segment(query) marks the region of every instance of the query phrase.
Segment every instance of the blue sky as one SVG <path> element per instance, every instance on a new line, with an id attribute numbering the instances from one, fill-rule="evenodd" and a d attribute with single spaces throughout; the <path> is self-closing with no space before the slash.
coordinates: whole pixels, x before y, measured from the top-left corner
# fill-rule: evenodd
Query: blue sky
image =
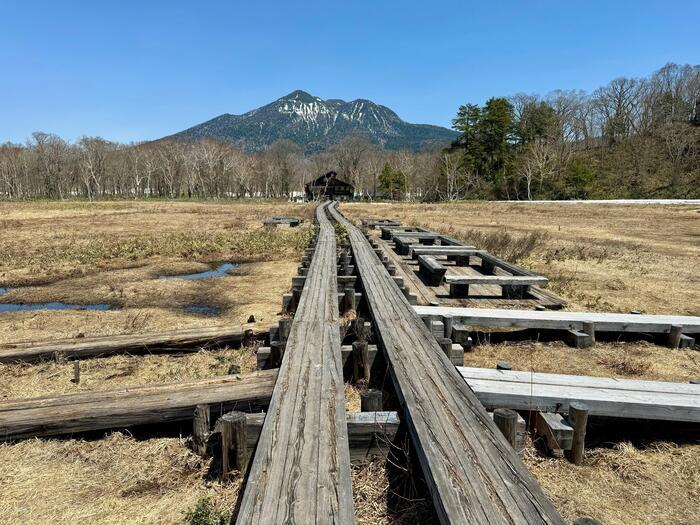
<path id="1" fill-rule="evenodd" d="M 158 138 L 224 113 L 243 113 L 299 88 L 323 98 L 367 98 L 390 107 L 407 121 L 449 126 L 459 104 L 520 92 L 545 93 L 558 88 L 592 90 L 618 76 L 644 76 L 668 62 L 700 64 L 700 1 L 603 1 L 567 2 L 542 1 L 458 2 L 363 2 L 188 2 L 168 1 L 58 2 L 2 0 L 0 12 L 0 141 L 24 141 L 35 130 L 57 133 L 72 140 L 82 135 L 97 135 L 124 142 Z"/>

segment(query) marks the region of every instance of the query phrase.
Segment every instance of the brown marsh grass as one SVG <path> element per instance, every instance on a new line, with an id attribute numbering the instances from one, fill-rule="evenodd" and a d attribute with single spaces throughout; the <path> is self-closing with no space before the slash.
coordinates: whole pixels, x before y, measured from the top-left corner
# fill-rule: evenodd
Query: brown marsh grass
<path id="1" fill-rule="evenodd" d="M 108 304 L 115 308 L 109 311 L 37 311 L 0 315 L 0 343 L 118 334 L 226 324 L 242 324 L 252 314 L 262 323 L 274 322 L 281 307 L 281 297 L 289 288 L 301 253 L 309 241 L 312 206 L 283 203 L 264 203 L 124 202 L 4 203 L 0 204 L 3 218 L 0 224 L 0 287 L 18 288 L 0 297 L 0 301 L 28 303 L 58 301 L 74 304 Z M 206 270 L 222 262 L 243 263 L 229 276 L 215 279 L 160 281 L 157 276 Z M 263 228 L 262 220 L 272 215 L 296 215 L 308 220 L 305 227 L 281 230 Z M 183 312 L 183 307 L 189 304 L 204 304 L 220 308 L 222 316 L 210 317 Z"/>

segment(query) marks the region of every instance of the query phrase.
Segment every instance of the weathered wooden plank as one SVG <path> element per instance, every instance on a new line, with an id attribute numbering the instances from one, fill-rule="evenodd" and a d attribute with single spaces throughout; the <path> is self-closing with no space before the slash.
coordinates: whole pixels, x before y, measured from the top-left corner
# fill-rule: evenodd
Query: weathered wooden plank
<path id="1" fill-rule="evenodd" d="M 564 523 L 534 479 L 492 421 L 462 378 L 376 257 L 369 243 L 353 225 L 331 207 L 331 214 L 347 228 L 363 289 L 382 348 L 386 355 L 391 376 L 439 518 L 442 523 L 518 524 Z"/>
<path id="2" fill-rule="evenodd" d="M 610 390 L 618 390 L 622 392 L 635 391 L 649 393 L 686 395 L 694 397 L 700 395 L 700 389 L 695 385 L 687 383 L 616 378 L 545 373 L 527 371 L 509 370 L 505 371 L 488 368 L 460 367 L 460 373 L 471 378 L 503 382 L 522 383 L 535 383 L 539 384 L 566 387 L 604 388 Z"/>
<path id="3" fill-rule="evenodd" d="M 687 422 L 700 422 L 700 388 L 696 385 L 646 381 L 588 377 L 459 367 L 457 368 L 483 405 L 489 408 L 505 407 L 520 410 L 533 410 L 566 413 L 571 402 L 580 401 L 589 407 L 591 415 L 608 417 Z"/>
<path id="4" fill-rule="evenodd" d="M 473 246 L 454 246 L 456 245 L 445 246 L 441 245 L 437 246 L 414 245 L 409 248 L 409 254 L 412 259 L 417 259 L 419 255 L 455 256 L 480 256 L 487 252 L 477 249 Z"/>
<path id="5" fill-rule="evenodd" d="M 392 442 L 400 425 L 400 419 L 396 412 L 387 411 L 385 412 L 350 412 L 346 414 L 347 420 L 347 429 L 350 451 L 350 458 L 352 462 L 361 462 L 376 457 L 385 457 L 388 453 L 392 446 Z M 265 413 L 247 414 L 248 436 L 248 448 L 252 453 L 257 444 L 265 417 Z"/>
<path id="6" fill-rule="evenodd" d="M 542 286 L 548 284 L 548 278 L 541 276 L 514 276 L 492 275 L 446 275 L 445 280 L 446 284 L 466 284 L 497 285 L 501 286 L 510 285 L 538 285 Z"/>
<path id="7" fill-rule="evenodd" d="M 452 307 L 415 306 L 415 311 L 420 315 L 438 319 L 445 315 L 452 315 L 455 321 L 470 326 L 480 326 L 572 330 L 582 330 L 584 322 L 593 322 L 597 331 L 669 333 L 672 324 L 682 325 L 684 333 L 700 333 L 700 317 L 686 316 L 631 314 L 588 312 L 507 310 Z"/>
<path id="8" fill-rule="evenodd" d="M 336 268 L 336 246 L 335 231 L 325 215 L 325 204 L 317 208 L 316 216 L 319 226 L 315 252 L 308 271 L 292 325 L 278 378 L 247 479 L 237 518 L 237 523 L 344 523 L 354 523 L 354 518 L 341 356 Z"/>
<path id="9" fill-rule="evenodd" d="M 139 425 L 192 419 L 195 408 L 199 405 L 211 405 L 212 411 L 244 410 L 255 409 L 266 406 L 271 396 L 278 370 L 269 370 L 247 374 L 224 376 L 208 379 L 176 383 L 151 385 L 11 401 L 0 403 L 0 441 L 32 437 L 49 436 Z"/>
<path id="10" fill-rule="evenodd" d="M 573 437 L 573 429 L 566 421 L 561 414 L 548 412 L 537 412 L 536 421 L 536 430 L 538 435 L 544 438 L 548 449 L 555 453 L 559 453 L 571 449 Z"/>
<path id="11" fill-rule="evenodd" d="M 418 258 L 418 262 L 421 273 L 424 274 L 427 279 L 429 285 L 438 285 L 441 283 L 446 272 L 446 268 L 433 257 L 428 255 L 420 255 Z"/>
<path id="12" fill-rule="evenodd" d="M 235 327 L 209 327 L 148 334 L 131 334 L 67 340 L 9 344 L 0 347 L 0 363 L 25 362 L 34 362 L 53 358 L 56 354 L 66 358 L 82 358 L 103 356 L 123 353 L 138 354 L 197 351 L 202 348 L 211 348 L 234 344 L 240 344 L 246 336 L 257 337 L 266 334 L 271 327 L 267 325 L 263 326 L 252 324 Z"/>

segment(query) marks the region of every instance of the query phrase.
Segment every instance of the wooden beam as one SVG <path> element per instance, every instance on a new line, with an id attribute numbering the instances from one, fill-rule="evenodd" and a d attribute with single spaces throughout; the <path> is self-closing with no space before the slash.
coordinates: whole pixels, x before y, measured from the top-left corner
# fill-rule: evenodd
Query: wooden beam
<path id="1" fill-rule="evenodd" d="M 317 207 L 316 216 L 319 227 L 315 250 L 292 325 L 278 377 L 246 483 L 236 523 L 258 523 L 263 524 L 289 522 L 326 523 L 354 523 L 354 517 L 346 420 L 339 321 L 335 230 L 327 218 L 324 204 Z"/>
<path id="2" fill-rule="evenodd" d="M 546 412 L 566 413 L 571 401 L 580 401 L 586 404 L 593 416 L 700 423 L 700 388 L 692 384 L 593 377 L 462 367 L 457 367 L 458 371 L 487 409 L 506 407 L 518 410 L 536 410 Z"/>
<path id="3" fill-rule="evenodd" d="M 222 376 L 208 379 L 176 383 L 160 384 L 19 400 L 0 403 L 0 442 L 24 438 L 50 436 L 175 421 L 191 420 L 197 405 L 209 405 L 213 413 L 231 410 L 258 410 L 269 402 L 277 374 L 277 369 L 246 374 Z"/>
<path id="4" fill-rule="evenodd" d="M 271 326 L 248 324 L 235 327 L 210 327 L 180 330 L 151 334 L 131 334 L 55 341 L 6 344 L 0 347 L 0 363 L 25 362 L 35 362 L 53 358 L 56 354 L 67 358 L 86 358 L 124 353 L 137 354 L 197 351 L 203 348 L 211 348 L 241 343 L 246 337 L 259 337 L 267 334 Z"/>
<path id="5" fill-rule="evenodd" d="M 447 246 L 435 246 L 415 245 L 410 247 L 409 254 L 412 259 L 417 259 L 419 255 L 450 256 L 480 256 L 487 252 L 477 249 L 473 246 L 457 246 L 453 245 Z"/>
<path id="6" fill-rule="evenodd" d="M 347 229 L 364 293 L 381 346 L 387 358 L 388 367 L 438 516 L 442 523 L 473 523 L 488 524 L 519 523 L 540 524 L 563 523 L 560 516 L 515 452 L 505 439 L 435 340 L 374 254 L 372 248 L 360 231 L 331 207 L 332 216 Z"/>
<path id="7" fill-rule="evenodd" d="M 630 314 L 587 312 L 512 310 L 450 307 L 416 306 L 415 311 L 421 316 L 439 319 L 445 315 L 452 315 L 456 323 L 475 326 L 571 330 L 582 330 L 585 322 L 594 322 L 596 332 L 634 332 L 669 333 L 672 325 L 682 325 L 685 333 L 700 333 L 700 317 L 685 316 Z"/>

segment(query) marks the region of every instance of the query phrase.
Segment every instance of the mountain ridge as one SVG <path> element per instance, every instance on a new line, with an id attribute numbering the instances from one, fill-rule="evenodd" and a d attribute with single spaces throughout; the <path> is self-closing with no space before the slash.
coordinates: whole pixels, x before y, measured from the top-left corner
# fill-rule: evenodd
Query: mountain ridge
<path id="1" fill-rule="evenodd" d="M 360 136 L 387 149 L 410 149 L 415 151 L 431 147 L 445 146 L 457 137 L 458 133 L 443 127 L 426 124 L 414 124 L 403 121 L 392 109 L 364 98 L 347 101 L 340 99 L 322 99 L 302 90 L 296 90 L 268 104 L 239 115 L 225 113 L 165 138 L 176 138 L 190 140 L 213 138 L 233 142 L 250 151 L 264 150 L 278 140 L 290 140 L 298 144 L 309 154 L 324 150 L 348 136 Z"/>

